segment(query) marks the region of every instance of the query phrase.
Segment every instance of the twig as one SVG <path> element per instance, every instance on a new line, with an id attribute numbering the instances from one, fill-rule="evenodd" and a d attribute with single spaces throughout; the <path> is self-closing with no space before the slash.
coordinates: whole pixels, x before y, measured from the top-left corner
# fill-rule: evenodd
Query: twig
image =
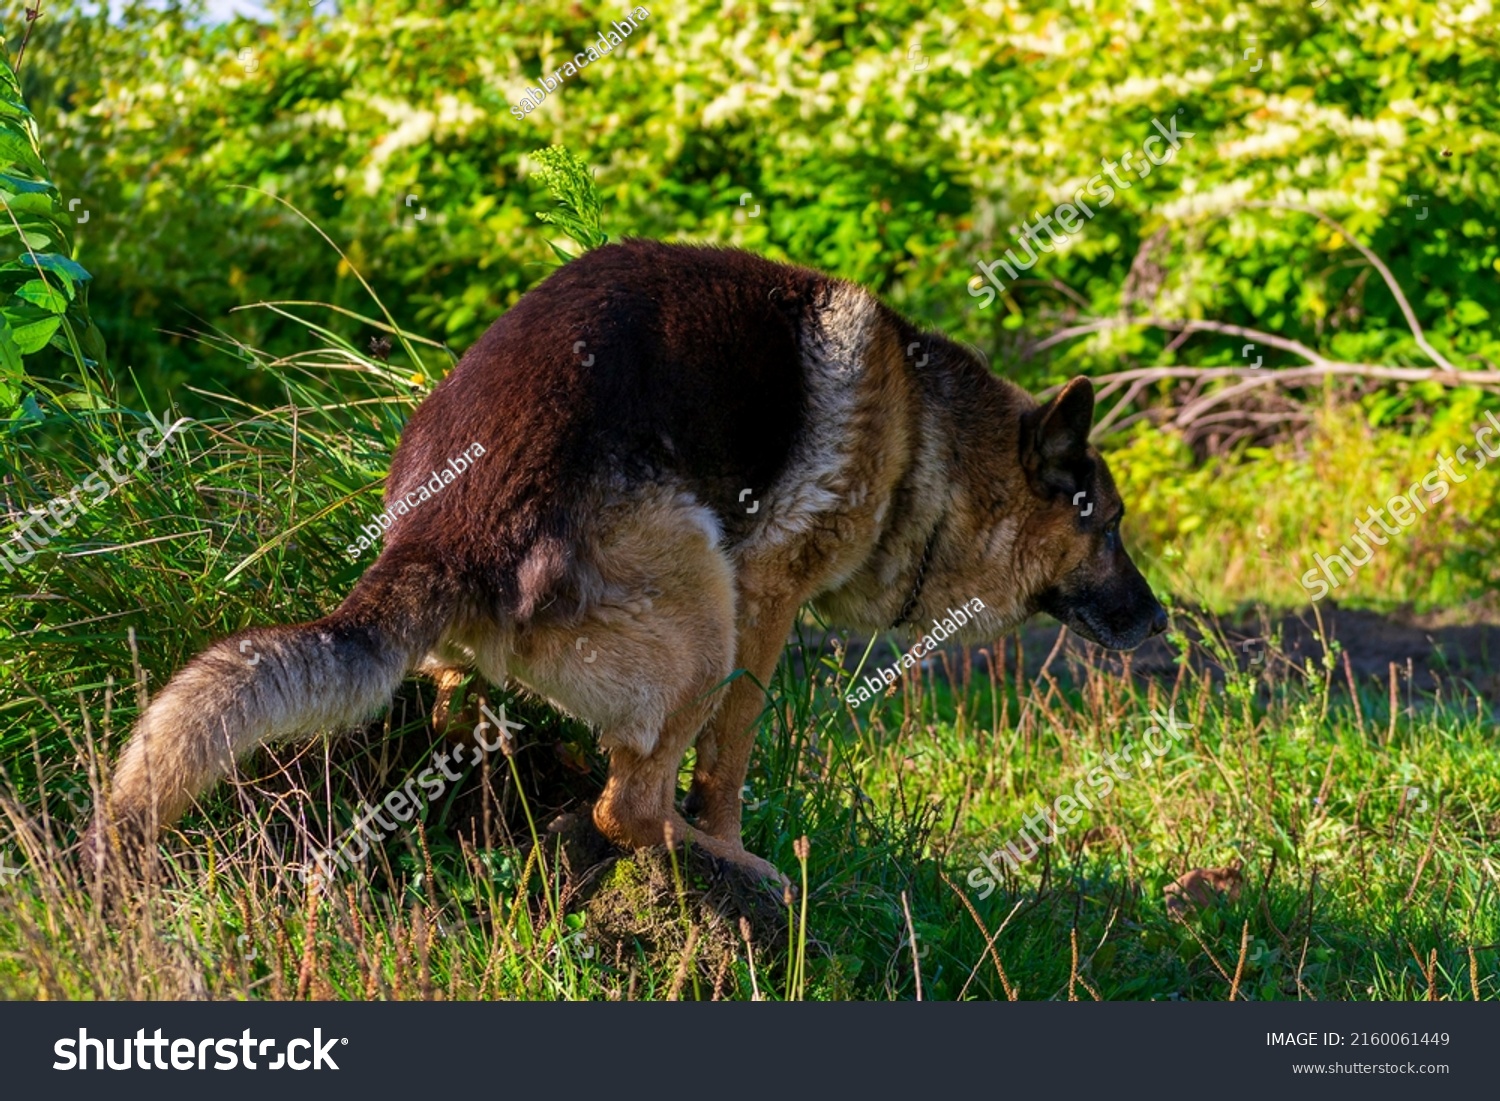
<path id="1" fill-rule="evenodd" d="M 1102 435 L 1108 428 L 1153 380 L 1147 379 L 1137 379 L 1132 382 L 1130 387 L 1123 398 L 1110 410 L 1108 414 L 1098 421 L 1093 431 L 1097 435 Z M 1106 391 L 1112 390 L 1112 386 L 1096 393 L 1096 401 L 1107 395 Z"/>
<path id="2" fill-rule="evenodd" d="M 1161 318 L 1153 315 L 1139 317 L 1123 316 L 1099 318 L 1060 330 L 1032 346 L 1028 352 L 1034 354 L 1075 337 L 1112 329 L 1146 326 L 1186 332 L 1207 331 L 1231 336 L 1246 337 L 1293 353 L 1312 363 L 1326 363 L 1331 362 L 1310 347 L 1296 340 L 1237 325 L 1201 319 L 1177 319 Z M 1223 370 L 1242 370 L 1246 372 L 1263 373 L 1264 369 L 1252 368 L 1231 368 Z"/>
<path id="3" fill-rule="evenodd" d="M 1354 675 L 1348 651 L 1344 650 L 1342 656 L 1343 664 L 1351 695 L 1360 740 L 1363 741 L 1365 737 L 1364 721 L 1357 682 Z"/>
<path id="4" fill-rule="evenodd" d="M 667 996 L 667 1001 L 678 1001 L 689 973 L 689 967 L 696 949 L 699 933 L 698 925 L 694 922 L 689 928 L 685 946 L 671 987 Z"/>
<path id="5" fill-rule="evenodd" d="M 1068 986 L 1068 1000 L 1072 1002 L 1077 1001 L 1076 988 L 1078 977 L 1078 962 L 1077 931 L 1075 925 L 1070 930 L 1071 962 Z"/>
<path id="6" fill-rule="evenodd" d="M 1079 972 L 1077 930 L 1076 925 L 1070 931 L 1071 953 L 1071 966 L 1068 989 L 1069 1001 L 1077 1001 L 1075 985 L 1082 985 L 1091 995 L 1095 1001 L 1103 1001 L 1098 992 Z"/>
<path id="7" fill-rule="evenodd" d="M 1304 941 L 1295 976 L 1295 980 L 1299 994 L 1305 994 L 1314 1001 L 1318 1000 L 1304 985 L 1302 978 L 1307 953 L 1310 941 L 1316 884 L 1319 872 L 1315 867 L 1310 873 L 1308 891 L 1306 899 L 1306 928 L 1304 934 Z"/>
<path id="8" fill-rule="evenodd" d="M 1228 367 L 1152 366 L 1091 377 L 1095 383 L 1125 382 L 1143 378 L 1153 381 L 1176 379 L 1207 380 L 1237 378 L 1264 384 L 1274 382 L 1286 384 L 1330 376 L 1351 376 L 1410 382 L 1436 381 L 1449 386 L 1500 386 L 1500 371 L 1418 367 L 1400 367 L 1332 360 L 1299 342 L 1253 329 L 1212 321 L 1150 317 L 1106 317 L 1059 331 L 1030 349 L 1034 352 L 1080 335 L 1111 329 L 1135 327 L 1153 327 L 1173 331 L 1201 331 L 1248 338 L 1293 352 L 1308 361 L 1306 366 L 1278 368 Z M 1056 391 L 1060 386 L 1042 392 L 1043 397 Z"/>
<path id="9" fill-rule="evenodd" d="M 1208 957 L 1215 968 L 1227 982 L 1233 982 L 1231 976 L 1219 962 L 1198 933 L 1186 919 L 1180 915 L 1170 918 L 1181 924 L 1192 936 L 1202 950 Z"/>
<path id="10" fill-rule="evenodd" d="M 30 39 L 35 22 L 41 15 L 42 0 L 37 0 L 36 8 L 25 8 L 26 22 L 26 29 L 15 61 L 14 70 L 18 77 L 27 45 Z"/>
<path id="11" fill-rule="evenodd" d="M 1435 368 L 1398 367 L 1327 360 L 1304 347 L 1300 353 L 1313 357 L 1308 366 L 1280 368 L 1153 366 L 1091 377 L 1107 397 L 1110 387 L 1126 383 L 1143 384 L 1175 379 L 1204 383 L 1220 380 L 1237 380 L 1236 385 L 1191 398 L 1176 414 L 1175 421 L 1179 428 L 1197 421 L 1206 410 L 1265 385 L 1295 386 L 1330 377 L 1372 378 L 1389 382 L 1435 382 L 1448 387 L 1500 388 L 1500 371 L 1450 370 Z M 1058 333 L 1077 335 L 1079 330 L 1147 325 L 1173 330 L 1183 328 L 1255 336 L 1264 340 L 1270 335 L 1207 321 L 1180 322 L 1156 318 L 1138 319 L 1116 318 Z M 1099 427 L 1108 427 L 1127 403 L 1128 399 L 1112 409 Z M 1135 414 L 1118 423 L 1117 431 L 1149 414 Z M 1061 388 L 1052 386 L 1038 395 L 1045 399 Z M 1133 386 L 1131 396 L 1138 392 Z"/>
<path id="12" fill-rule="evenodd" d="M 752 987 L 752 1002 L 758 1002 L 763 1000 L 758 988 L 752 942 L 752 929 L 750 923 L 744 916 L 739 916 L 739 929 L 747 951 L 747 960 L 749 968 Z"/>
<path id="13" fill-rule="evenodd" d="M 318 882 L 310 880 L 308 884 L 303 952 L 299 967 L 297 994 L 297 1001 L 306 1001 L 316 967 L 318 905 L 321 886 Z"/>
<path id="14" fill-rule="evenodd" d="M 916 937 L 906 894 L 904 889 L 900 894 L 902 905 L 908 928 L 910 946 L 916 986 L 916 1001 L 922 1002 L 922 987 Z"/>
<path id="15" fill-rule="evenodd" d="M 1355 238 L 1340 222 L 1316 208 L 1299 204 L 1255 201 L 1242 204 L 1244 208 L 1269 209 L 1299 212 L 1313 216 L 1335 231 L 1364 257 L 1379 274 L 1396 301 L 1418 346 L 1432 362 L 1449 373 L 1458 374 L 1459 370 L 1431 344 L 1417 319 L 1408 299 L 1386 264 L 1370 249 Z M 1249 338 L 1298 355 L 1313 364 L 1329 364 L 1330 360 L 1298 341 L 1247 328 L 1215 322 L 1195 321 L 1180 329 L 1184 334 L 1199 330 Z M 1160 319 L 1146 320 L 1121 317 L 1094 321 L 1062 330 L 1033 346 L 1032 353 L 1041 351 L 1074 336 L 1132 324 L 1154 324 L 1166 328 L 1181 327 L 1159 324 Z"/>
<path id="16" fill-rule="evenodd" d="M 1426 866 L 1430 861 L 1435 851 L 1436 842 L 1443 812 L 1443 803 L 1439 798 L 1435 811 L 1433 826 L 1426 848 L 1417 865 L 1412 883 L 1402 903 L 1409 904 L 1412 900 Z"/>
<path id="17" fill-rule="evenodd" d="M 990 953 L 995 963 L 1008 999 L 1013 1002 L 1018 1000 L 1018 991 L 1012 987 L 994 946 L 996 941 L 1011 920 L 1024 904 L 1023 899 L 1018 902 L 993 934 L 987 936 L 985 951 Z M 959 993 L 957 1000 L 962 1001 L 969 986 L 978 972 L 984 954 L 983 951 Z M 971 914 L 983 933 L 984 926 L 977 913 L 967 899 L 963 898 Z M 957 888 L 950 883 L 948 884 L 957 892 Z"/>
<path id="18" fill-rule="evenodd" d="M 1429 343 L 1404 293 L 1387 266 L 1375 253 L 1356 239 L 1341 223 L 1319 210 L 1305 205 L 1271 202 L 1250 202 L 1243 205 L 1248 207 L 1296 211 L 1314 216 L 1337 232 L 1368 260 L 1377 270 L 1400 307 L 1418 345 L 1434 363 L 1451 371 L 1458 370 Z"/>
<path id="19" fill-rule="evenodd" d="M 1240 338 L 1291 353 L 1306 361 L 1302 367 L 1274 369 L 1224 367 L 1206 368 L 1155 366 L 1097 377 L 1101 400 L 1127 382 L 1132 384 L 1125 397 L 1100 421 L 1096 436 L 1113 426 L 1117 431 L 1141 419 L 1141 413 L 1120 421 L 1121 415 L 1149 383 L 1170 379 L 1188 379 L 1196 383 L 1193 391 L 1177 412 L 1173 423 L 1179 429 L 1202 423 L 1205 412 L 1262 386 L 1302 384 L 1316 379 L 1337 376 L 1365 377 L 1392 382 L 1437 382 L 1446 386 L 1500 387 L 1500 371 L 1461 371 L 1429 342 L 1409 302 L 1387 265 L 1334 218 L 1310 206 L 1275 202 L 1250 202 L 1243 207 L 1301 212 L 1317 218 L 1347 241 L 1376 270 L 1395 299 L 1418 346 L 1437 368 L 1400 367 L 1336 361 L 1298 340 L 1244 326 L 1203 319 L 1121 316 L 1093 319 L 1063 328 L 1031 346 L 1028 353 L 1033 355 L 1074 338 L 1107 330 L 1147 326 L 1178 333 L 1167 345 L 1168 353 L 1177 350 L 1192 332 L 1206 332 Z M 1204 384 L 1215 379 L 1236 379 L 1235 385 L 1207 393 L 1201 392 Z M 1243 415 L 1254 423 L 1265 423 L 1265 416 Z"/>
<path id="20" fill-rule="evenodd" d="M 1178 421 L 1193 420 L 1202 410 L 1264 385 L 1293 386 L 1328 377 L 1360 377 L 1399 382 L 1434 382 L 1451 387 L 1500 388 L 1500 371 L 1468 371 L 1450 372 L 1433 368 L 1406 368 L 1326 361 L 1312 366 L 1266 370 L 1260 369 L 1217 367 L 1180 367 L 1158 366 L 1096 376 L 1091 379 L 1097 384 L 1132 382 L 1144 379 L 1147 383 L 1171 379 L 1188 379 L 1206 382 L 1223 379 L 1242 379 L 1237 385 L 1194 399 L 1178 413 Z M 1038 395 L 1044 399 L 1061 387 L 1052 387 Z"/>
<path id="21" fill-rule="evenodd" d="M 1392 661 L 1389 665 L 1389 724 L 1385 744 L 1388 748 L 1394 738 L 1399 712 L 1399 706 L 1396 663 Z"/>
<path id="22" fill-rule="evenodd" d="M 1305 986 L 1302 980 L 1302 975 L 1305 965 L 1306 956 L 1310 941 L 1310 934 L 1304 935 L 1304 941 L 1295 976 L 1295 981 L 1300 995 L 1305 994 L 1313 1000 L 1317 1000 Z"/>
<path id="23" fill-rule="evenodd" d="M 1428 984 L 1427 1001 L 1437 1001 L 1435 978 L 1437 959 L 1437 952 L 1436 948 L 1431 949 L 1428 961 L 1424 962 L 1412 943 L 1408 940 L 1408 948 Z"/>
<path id="24" fill-rule="evenodd" d="M 1300 386 L 1321 378 L 1342 377 L 1372 378 L 1390 383 L 1436 383 L 1453 387 L 1500 387 L 1500 371 L 1461 371 L 1431 344 L 1400 284 L 1381 258 L 1353 237 L 1341 222 L 1314 208 L 1292 202 L 1247 202 L 1246 207 L 1296 211 L 1316 217 L 1348 241 L 1381 277 L 1397 303 L 1419 348 L 1438 368 L 1409 368 L 1334 360 L 1301 341 L 1250 327 L 1193 318 L 1129 317 L 1094 318 L 1061 330 L 1029 347 L 1028 357 L 1075 338 L 1118 328 L 1151 327 L 1177 333 L 1166 349 L 1176 352 L 1192 333 L 1216 333 L 1286 351 L 1306 362 L 1298 368 L 1179 368 L 1175 365 L 1136 369 L 1095 378 L 1101 402 L 1129 382 L 1130 389 L 1095 429 L 1095 438 L 1112 428 L 1121 431 L 1150 413 L 1120 418 L 1149 384 L 1172 379 L 1193 381 L 1194 388 L 1172 421 L 1179 430 L 1204 423 L 1207 412 L 1262 386 Z M 1287 417 L 1248 413 L 1235 415 L 1253 423 L 1281 423 Z M 1203 386 L 1216 380 L 1236 380 L 1234 385 L 1203 394 Z M 1233 441 L 1251 433 L 1249 428 L 1240 428 Z M 1055 393 L 1055 389 L 1043 391 L 1043 399 Z"/>
<path id="25" fill-rule="evenodd" d="M 1243 923 L 1239 956 L 1231 986 L 1228 1000 L 1231 1002 L 1235 1001 L 1243 973 L 1249 939 L 1248 928 L 1248 919 Z"/>
<path id="26" fill-rule="evenodd" d="M 1064 625 L 1059 627 L 1059 633 L 1053 646 L 1027 696 L 1024 708 L 1018 718 L 1017 731 L 1024 731 L 1031 714 L 1033 705 L 1036 701 L 1038 691 L 1046 678 L 1051 665 L 1064 644 L 1068 633 L 1068 628 Z M 1045 709 L 1045 699 L 1043 705 Z"/>

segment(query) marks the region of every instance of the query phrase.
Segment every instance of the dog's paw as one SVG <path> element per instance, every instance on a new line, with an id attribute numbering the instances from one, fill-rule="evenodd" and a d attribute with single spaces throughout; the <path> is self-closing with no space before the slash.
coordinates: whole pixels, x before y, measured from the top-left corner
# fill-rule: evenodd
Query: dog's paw
<path id="1" fill-rule="evenodd" d="M 755 885 L 766 889 L 789 900 L 796 894 L 790 879 L 771 862 L 741 848 L 731 849 L 726 846 L 729 851 L 723 851 L 715 854 L 721 862 L 726 871 Z"/>

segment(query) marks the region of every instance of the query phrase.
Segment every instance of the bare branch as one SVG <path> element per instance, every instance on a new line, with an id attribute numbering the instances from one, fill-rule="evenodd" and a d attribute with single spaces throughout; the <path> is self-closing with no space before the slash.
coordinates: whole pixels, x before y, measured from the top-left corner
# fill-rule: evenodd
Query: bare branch
<path id="1" fill-rule="evenodd" d="M 1329 362 L 1301 367 L 1274 369 L 1160 366 L 1135 369 L 1091 377 L 1091 381 L 1110 392 L 1124 384 L 1131 384 L 1127 394 L 1096 427 L 1093 435 L 1100 436 L 1144 387 L 1154 382 L 1177 379 L 1199 382 L 1230 379 L 1240 380 L 1235 385 L 1193 397 L 1178 410 L 1172 422 L 1178 427 L 1184 427 L 1200 418 L 1207 410 L 1261 386 L 1295 386 L 1330 377 L 1363 377 L 1392 381 L 1413 382 L 1432 381 L 1450 387 L 1500 388 L 1500 371 L 1447 371 L 1435 368 L 1400 368 L 1354 363 Z M 1132 415 L 1117 423 L 1117 431 L 1142 418 Z M 1057 386 L 1039 392 L 1043 400 L 1062 388 Z M 1274 419 L 1288 419 L 1290 415 L 1277 414 Z"/>
<path id="2" fill-rule="evenodd" d="M 1176 351 L 1193 332 L 1213 333 L 1288 352 L 1304 360 L 1304 366 L 1262 369 L 1253 367 L 1148 367 L 1095 376 L 1096 400 L 1101 402 L 1125 387 L 1125 394 L 1099 421 L 1093 434 L 1098 437 L 1112 428 L 1117 432 L 1151 414 L 1152 410 L 1122 417 L 1128 409 L 1152 383 L 1174 379 L 1192 382 L 1186 395 L 1178 394 L 1179 405 L 1170 422 L 1180 430 L 1234 421 L 1259 426 L 1307 420 L 1301 413 L 1240 411 L 1208 415 L 1210 411 L 1265 386 L 1298 386 L 1333 377 L 1371 378 L 1387 382 L 1435 382 L 1452 387 L 1500 388 L 1500 370 L 1486 361 L 1487 370 L 1461 370 L 1437 351 L 1427 339 L 1406 296 L 1383 261 L 1336 220 L 1311 206 L 1274 202 L 1248 202 L 1239 207 L 1292 211 L 1312 215 L 1343 237 L 1379 273 L 1396 300 L 1419 347 L 1438 368 L 1402 367 L 1336 361 L 1298 340 L 1252 328 L 1206 319 L 1182 319 L 1125 315 L 1092 319 L 1061 329 L 1032 345 L 1028 352 L 1033 355 L 1077 337 L 1110 330 L 1146 326 L 1177 333 L 1167 346 L 1168 353 Z M 1233 385 L 1207 390 L 1214 381 L 1231 381 Z M 1055 386 L 1041 393 L 1044 398 L 1060 388 Z"/>
<path id="3" fill-rule="evenodd" d="M 1114 422 L 1152 381 L 1147 377 L 1133 381 L 1125 395 L 1105 416 L 1098 421 L 1093 430 L 1093 434 L 1102 436 Z M 1121 383 L 1118 380 L 1096 394 L 1096 401 L 1100 400 Z"/>
<path id="4" fill-rule="evenodd" d="M 1292 353 L 1315 365 L 1331 365 L 1335 363 L 1302 342 L 1251 328 L 1208 320 L 1121 316 L 1112 318 L 1100 318 L 1062 329 L 1032 346 L 1028 353 L 1035 354 L 1078 336 L 1111 329 L 1147 325 L 1178 332 L 1184 336 L 1197 330 L 1244 338 Z M 1240 205 L 1245 208 L 1286 210 L 1305 213 L 1317 218 L 1343 237 L 1376 269 L 1397 302 L 1419 348 L 1444 371 L 1457 374 L 1460 370 L 1429 342 L 1407 298 L 1388 267 L 1373 251 L 1359 241 L 1337 220 L 1315 208 L 1299 204 L 1252 201 Z M 1182 342 L 1177 338 L 1170 346 L 1174 349 Z"/>
<path id="5" fill-rule="evenodd" d="M 1287 351 L 1299 356 L 1311 363 L 1326 363 L 1331 362 L 1314 350 L 1298 341 L 1262 331 L 1215 321 L 1196 319 L 1166 319 L 1154 317 L 1113 317 L 1097 319 L 1062 329 L 1032 346 L 1029 351 L 1033 354 L 1078 336 L 1111 329 L 1145 326 L 1185 332 L 1204 331 L 1245 338 Z"/>
<path id="6" fill-rule="evenodd" d="M 1379 273 L 1396 300 L 1409 326 L 1418 345 L 1434 363 L 1451 371 L 1456 370 L 1452 363 L 1439 353 L 1428 341 L 1404 293 L 1386 264 L 1370 249 L 1357 240 L 1342 224 L 1316 208 L 1298 204 L 1258 201 L 1241 204 L 1246 207 L 1289 210 L 1312 215 L 1337 232 L 1367 259 Z"/>
<path id="7" fill-rule="evenodd" d="M 1138 368 L 1090 377 L 1096 385 L 1131 382 L 1143 378 L 1155 381 L 1174 379 L 1201 380 L 1236 379 L 1251 380 L 1256 384 L 1301 385 L 1313 380 L 1331 376 L 1365 377 L 1398 382 L 1435 382 L 1452 387 L 1500 387 L 1500 371 L 1449 371 L 1437 368 L 1407 368 L 1344 362 L 1325 362 L 1306 366 L 1278 368 L 1159 366 Z M 1038 392 L 1044 398 L 1061 389 L 1061 384 Z"/>

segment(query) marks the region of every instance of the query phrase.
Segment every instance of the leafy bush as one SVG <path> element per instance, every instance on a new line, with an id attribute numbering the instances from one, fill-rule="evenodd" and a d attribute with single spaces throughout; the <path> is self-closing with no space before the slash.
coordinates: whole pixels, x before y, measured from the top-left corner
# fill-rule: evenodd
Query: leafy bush
<path id="1" fill-rule="evenodd" d="M 1155 310 L 1264 328 L 1348 361 L 1424 362 L 1391 296 L 1340 236 L 1304 215 L 1246 206 L 1247 201 L 1305 203 L 1326 210 L 1389 262 L 1435 344 L 1456 362 L 1500 361 L 1492 319 L 1500 309 L 1495 18 L 1487 7 L 1454 0 L 1384 0 L 1363 6 L 1211 1 L 1194 7 L 1115 0 L 1008 7 L 831 0 L 815 5 L 741 4 L 727 21 L 721 4 L 692 0 L 656 9 L 626 41 L 517 121 L 508 106 L 620 14 L 613 4 L 510 5 L 348 0 L 333 11 L 284 0 L 270 23 L 205 24 L 195 6 L 127 7 L 116 23 L 70 8 L 39 37 L 33 93 L 58 141 L 57 168 L 95 212 L 82 252 L 110 294 L 99 320 L 118 358 L 160 389 L 215 371 L 182 329 L 215 322 L 244 301 L 294 299 L 357 305 L 363 291 L 295 221 L 236 184 L 280 194 L 324 226 L 408 326 L 464 348 L 549 267 L 547 246 L 525 230 L 535 198 L 533 152 L 561 142 L 597 169 L 608 231 L 733 243 L 866 282 L 913 316 L 1005 356 L 1006 370 L 1033 384 L 1136 363 L 1241 363 L 1241 340 L 1201 335 L 1169 348 L 1170 334 L 1140 329 L 1100 333 L 1025 364 L 1016 358 L 1032 340 L 1077 317 Z M 966 291 L 977 264 L 1011 247 L 1017 222 L 1054 206 L 1172 116 L 1192 135 L 1170 163 L 1137 180 L 988 310 Z M 268 314 L 242 323 L 249 344 L 291 351 L 301 332 Z M 231 384 L 256 395 L 264 379 L 244 373 Z"/>
<path id="2" fill-rule="evenodd" d="M 69 357 L 83 370 L 103 365 L 103 342 L 90 320 L 87 308 L 87 286 L 91 274 L 72 258 L 72 240 L 59 192 L 43 158 L 37 124 L 27 106 L 0 36 L 0 209 L 0 379 L 0 414 L 8 413 L 20 403 L 25 385 L 24 357 L 36 356 L 49 346 Z"/>
<path id="3" fill-rule="evenodd" d="M 1148 563 L 1152 583 L 1210 608 L 1229 609 L 1253 600 L 1284 608 L 1307 603 L 1310 593 L 1299 582 L 1319 553 L 1326 558 L 1350 542 L 1356 523 L 1435 469 L 1440 455 L 1452 459 L 1461 444 L 1474 451 L 1475 430 L 1486 424 L 1486 411 L 1500 415 L 1500 401 L 1467 389 L 1454 393 L 1433 411 L 1398 427 L 1373 427 L 1336 410 L 1323 411 L 1303 452 L 1292 445 L 1258 448 L 1200 463 L 1175 434 L 1139 426 L 1110 456 L 1111 468 L 1129 508 L 1128 537 Z M 1386 545 L 1329 595 L 1340 604 L 1386 608 L 1407 605 L 1424 612 L 1472 603 L 1492 616 L 1500 611 L 1494 597 L 1500 578 L 1493 547 L 1500 543 L 1500 468 L 1471 466 L 1464 479 Z"/>

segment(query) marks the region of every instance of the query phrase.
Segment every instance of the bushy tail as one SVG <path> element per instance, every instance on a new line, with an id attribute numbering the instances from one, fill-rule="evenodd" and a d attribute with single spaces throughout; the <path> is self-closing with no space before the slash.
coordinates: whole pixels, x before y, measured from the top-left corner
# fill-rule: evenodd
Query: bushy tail
<path id="1" fill-rule="evenodd" d="M 180 816 L 193 798 L 222 778 L 244 754 L 267 742 L 357 723 L 384 707 L 408 670 L 435 644 L 454 607 L 441 566 L 404 552 L 415 548 L 388 547 L 336 612 L 305 624 L 250 629 L 213 644 L 179 671 L 143 712 L 119 761 L 109 790 L 108 816 L 96 818 L 84 851 L 97 859 L 111 825 L 133 840 L 148 839 Z"/>

